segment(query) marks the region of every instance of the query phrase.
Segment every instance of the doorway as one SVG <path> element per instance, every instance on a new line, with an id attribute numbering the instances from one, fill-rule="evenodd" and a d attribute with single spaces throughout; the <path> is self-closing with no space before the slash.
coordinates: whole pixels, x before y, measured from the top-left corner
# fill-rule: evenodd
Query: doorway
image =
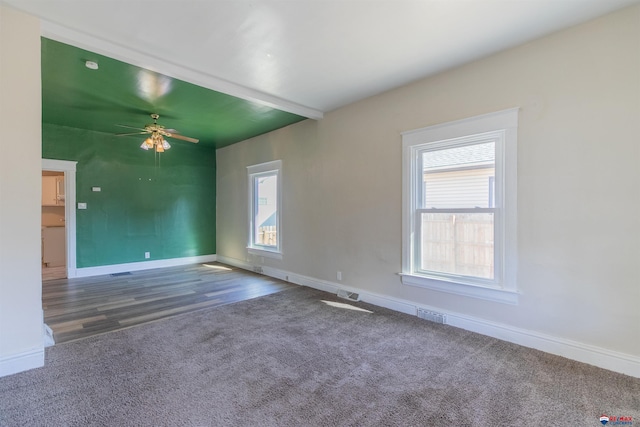
<path id="1" fill-rule="evenodd" d="M 71 278 L 76 277 L 76 218 L 75 214 L 76 192 L 76 168 L 77 162 L 47 159 L 42 159 L 42 176 L 43 182 L 42 193 L 43 197 L 42 204 L 42 245 L 43 281 L 55 278 Z"/>
<path id="2" fill-rule="evenodd" d="M 66 226 L 65 203 L 64 172 L 43 170 L 42 177 L 41 220 L 41 257 L 42 281 L 67 278 L 66 259 Z"/>

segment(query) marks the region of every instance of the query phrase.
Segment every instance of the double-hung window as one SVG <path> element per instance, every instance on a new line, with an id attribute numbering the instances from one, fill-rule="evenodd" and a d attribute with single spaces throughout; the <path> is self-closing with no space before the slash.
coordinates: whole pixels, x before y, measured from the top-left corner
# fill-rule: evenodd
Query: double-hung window
<path id="1" fill-rule="evenodd" d="M 441 291 L 509 303 L 517 303 L 516 280 L 516 170 L 517 110 L 513 109 L 403 133 L 403 283 Z"/>
<path id="2" fill-rule="evenodd" d="M 264 163 L 247 167 L 248 173 L 249 214 L 248 229 L 249 233 L 248 252 L 257 255 L 282 259 L 282 247 L 281 218 L 282 179 L 281 174 L 282 164 L 280 160 L 270 162 Z"/>

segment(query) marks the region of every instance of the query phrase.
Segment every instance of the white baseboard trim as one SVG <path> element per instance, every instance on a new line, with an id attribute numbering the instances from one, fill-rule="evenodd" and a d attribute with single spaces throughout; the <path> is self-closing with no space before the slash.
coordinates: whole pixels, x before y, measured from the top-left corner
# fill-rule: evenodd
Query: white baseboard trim
<path id="1" fill-rule="evenodd" d="M 44 346 L 45 348 L 48 347 L 55 345 L 55 341 L 53 332 L 51 328 L 45 323 L 43 325 L 43 332 L 44 338 L 43 336 Z"/>
<path id="2" fill-rule="evenodd" d="M 547 334 L 515 327 L 459 314 L 447 314 L 447 324 L 464 329 L 499 339 L 592 365 L 613 371 L 640 378 L 640 357 L 635 356 Z"/>
<path id="3" fill-rule="evenodd" d="M 520 328 L 458 313 L 446 311 L 436 307 L 422 305 L 406 300 L 370 292 L 362 289 L 344 286 L 341 284 L 314 278 L 267 266 L 262 266 L 262 274 L 300 285 L 332 293 L 336 293 L 338 289 L 342 289 L 359 294 L 362 301 L 378 306 L 411 315 L 417 315 L 418 308 L 445 314 L 449 325 L 524 346 L 635 377 L 640 378 L 640 357 L 570 340 L 563 338 Z M 244 261 L 224 256 L 218 255 L 217 260 L 222 263 L 251 271 L 255 270 L 254 265 Z"/>
<path id="4" fill-rule="evenodd" d="M 217 256 L 217 261 L 221 263 L 246 270 L 253 271 L 254 264 L 241 260 L 234 258 L 218 255 Z M 269 277 L 275 277 L 274 275 Z"/>
<path id="5" fill-rule="evenodd" d="M 0 377 L 6 376 L 44 366 L 44 348 L 38 348 L 29 351 L 8 356 L 0 357 Z"/>
<path id="6" fill-rule="evenodd" d="M 184 265 L 209 262 L 215 262 L 217 258 L 216 254 L 198 256 L 168 259 L 129 263 L 100 266 L 93 267 L 77 268 L 75 277 L 87 277 L 127 272 Z"/>

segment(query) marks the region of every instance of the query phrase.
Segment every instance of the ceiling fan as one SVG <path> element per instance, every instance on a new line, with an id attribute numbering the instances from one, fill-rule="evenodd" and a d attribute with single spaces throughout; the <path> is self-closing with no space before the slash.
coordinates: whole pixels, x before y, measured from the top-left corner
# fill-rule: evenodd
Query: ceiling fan
<path id="1" fill-rule="evenodd" d="M 158 124 L 159 115 L 154 113 L 150 115 L 153 120 L 153 124 L 148 124 L 143 127 L 145 128 L 138 128 L 126 125 L 117 124 L 116 126 L 137 130 L 138 132 L 118 134 L 115 136 L 123 136 L 143 134 L 150 134 L 150 136 L 144 141 L 140 147 L 145 150 L 154 149 L 155 152 L 160 153 L 167 150 L 172 147 L 163 137 L 167 137 L 194 143 L 199 143 L 198 139 L 180 135 L 178 131 L 174 129 L 167 129 L 163 126 Z"/>

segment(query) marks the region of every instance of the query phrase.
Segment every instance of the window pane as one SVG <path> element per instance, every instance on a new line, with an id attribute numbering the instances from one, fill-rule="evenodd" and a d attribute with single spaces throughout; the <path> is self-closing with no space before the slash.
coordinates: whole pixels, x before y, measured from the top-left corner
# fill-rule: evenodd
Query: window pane
<path id="1" fill-rule="evenodd" d="M 484 143 L 431 151 L 422 152 L 423 178 L 423 186 L 422 190 L 423 198 L 422 208 L 485 208 L 493 206 L 495 163 L 495 142 Z"/>
<path id="2" fill-rule="evenodd" d="M 255 244 L 263 246 L 277 246 L 277 174 L 256 177 L 255 190 L 255 197 L 256 203 L 254 240 Z"/>
<path id="3" fill-rule="evenodd" d="M 421 258 L 419 262 L 421 271 L 425 271 L 493 279 L 494 275 L 494 213 L 421 213 Z"/>

